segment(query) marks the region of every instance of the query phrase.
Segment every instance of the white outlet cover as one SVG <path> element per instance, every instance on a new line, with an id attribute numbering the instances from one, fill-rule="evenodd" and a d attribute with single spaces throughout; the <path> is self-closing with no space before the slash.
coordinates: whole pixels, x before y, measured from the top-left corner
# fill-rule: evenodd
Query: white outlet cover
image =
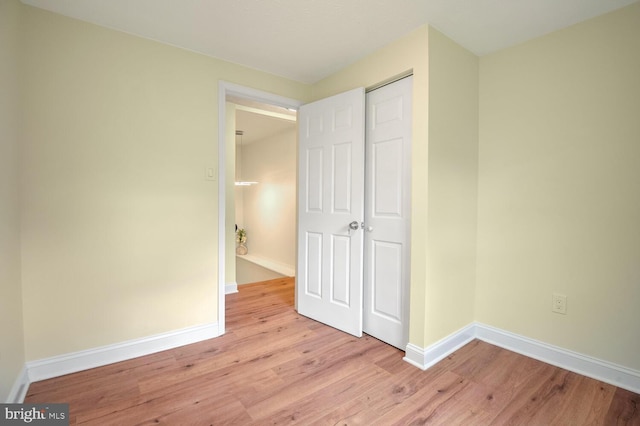
<path id="1" fill-rule="evenodd" d="M 567 296 L 565 295 L 554 293 L 552 297 L 552 312 L 566 315 L 567 311 Z"/>

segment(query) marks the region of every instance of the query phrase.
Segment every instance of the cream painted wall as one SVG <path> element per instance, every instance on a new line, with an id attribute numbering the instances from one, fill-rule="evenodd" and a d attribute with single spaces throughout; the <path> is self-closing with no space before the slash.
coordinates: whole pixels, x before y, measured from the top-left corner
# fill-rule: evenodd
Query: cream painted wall
<path id="1" fill-rule="evenodd" d="M 22 47 L 25 60 L 23 95 L 25 118 L 22 127 L 22 268 L 26 359 L 33 360 L 217 321 L 218 288 L 217 275 L 217 183 L 204 179 L 204 167 L 217 164 L 218 81 L 223 80 L 305 101 L 310 91 L 307 86 L 214 59 L 22 5 Z"/>
<path id="2" fill-rule="evenodd" d="M 285 277 L 283 275 L 261 266 L 248 260 L 242 256 L 237 256 L 235 257 L 237 272 L 237 284 L 240 285 L 253 283 L 275 279 Z"/>
<path id="3" fill-rule="evenodd" d="M 235 142 L 236 138 L 235 134 L 236 126 L 236 107 L 234 103 L 226 102 L 226 121 L 225 125 L 226 135 L 226 164 L 225 175 L 226 183 L 225 206 L 226 210 L 225 259 L 225 283 L 230 284 L 237 283 L 235 252 L 235 225 L 236 221 L 235 184 L 236 156 Z"/>
<path id="4" fill-rule="evenodd" d="M 17 0 L 2 0 L 0 4 L 0 325 L 0 402 L 5 402 L 10 395 L 12 386 L 18 377 L 25 361 L 23 331 L 20 250 L 20 218 L 18 185 L 19 119 L 19 41 L 20 5 Z"/>
<path id="5" fill-rule="evenodd" d="M 238 187 L 237 197 L 242 198 L 244 207 L 242 225 L 247 232 L 247 245 L 250 254 L 281 263 L 294 269 L 296 264 L 296 203 L 297 137 L 296 123 L 292 122 L 290 128 L 286 131 L 243 146 L 242 155 L 242 171 L 244 180 L 256 180 L 259 184 L 246 187 Z"/>
<path id="6" fill-rule="evenodd" d="M 480 141 L 476 317 L 481 322 L 640 371 L 640 187 L 640 3 L 515 47 L 480 58 Z M 568 295 L 568 314 L 562 315 L 551 313 L 551 299 L 553 291 Z"/>
<path id="7" fill-rule="evenodd" d="M 239 229 L 244 228 L 244 206 L 243 187 L 234 185 L 235 218 L 235 224 L 237 224 Z M 240 175 L 242 174 L 242 160 L 241 160 L 243 149 L 241 149 L 236 145 L 240 143 L 241 136 L 235 136 L 234 141 L 234 148 L 235 152 L 234 161 L 234 181 L 241 179 Z M 237 245 L 234 239 L 234 256 L 235 254 L 235 248 Z"/>
<path id="8" fill-rule="evenodd" d="M 429 33 L 429 130 L 428 177 L 427 252 L 427 288 L 424 301 L 426 314 L 424 341 L 430 345 L 474 321 L 476 259 L 476 235 L 478 149 L 478 97 L 479 91 L 478 68 L 478 57 L 458 45 L 431 27 Z"/>

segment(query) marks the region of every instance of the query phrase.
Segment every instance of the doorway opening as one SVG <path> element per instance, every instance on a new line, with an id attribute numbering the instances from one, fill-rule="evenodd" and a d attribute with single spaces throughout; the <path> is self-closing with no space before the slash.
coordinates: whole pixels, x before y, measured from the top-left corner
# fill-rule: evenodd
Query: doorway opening
<path id="1" fill-rule="evenodd" d="M 234 197 L 236 236 L 235 282 L 238 286 L 285 277 L 295 277 L 296 193 L 296 111 L 229 97 L 228 101 L 233 104 L 227 108 L 235 111 L 235 184 Z"/>
<path id="2" fill-rule="evenodd" d="M 218 215 L 218 302 L 218 321 L 220 334 L 224 334 L 226 329 L 225 310 L 225 299 L 229 282 L 227 273 L 235 268 L 235 208 L 233 193 L 235 192 L 233 162 L 235 158 L 235 115 L 227 114 L 227 102 L 232 101 L 245 103 L 247 108 L 251 108 L 252 103 L 262 104 L 263 108 L 272 107 L 276 109 L 297 110 L 302 103 L 294 99 L 284 97 L 231 83 L 221 81 L 219 85 L 218 98 L 218 141 Z"/>

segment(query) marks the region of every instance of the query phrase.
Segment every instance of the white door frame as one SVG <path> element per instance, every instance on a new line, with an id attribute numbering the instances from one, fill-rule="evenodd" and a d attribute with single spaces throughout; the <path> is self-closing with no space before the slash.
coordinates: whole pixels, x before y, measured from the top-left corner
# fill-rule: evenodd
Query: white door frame
<path id="1" fill-rule="evenodd" d="M 225 275 L 226 249 L 226 202 L 225 198 L 226 190 L 226 100 L 227 96 L 233 96 L 280 107 L 297 109 L 302 105 L 300 101 L 232 83 L 220 80 L 218 87 L 218 202 L 218 326 L 219 335 L 225 334 L 225 307 L 226 285 Z"/>

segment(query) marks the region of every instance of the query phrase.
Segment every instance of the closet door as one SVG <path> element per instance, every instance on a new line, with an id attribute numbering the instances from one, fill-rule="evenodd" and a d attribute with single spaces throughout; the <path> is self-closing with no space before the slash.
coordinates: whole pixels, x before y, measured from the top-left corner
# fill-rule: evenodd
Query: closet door
<path id="1" fill-rule="evenodd" d="M 408 342 L 410 266 L 410 247 L 411 167 L 412 77 L 408 77 L 368 93 L 366 99 L 366 197 L 364 235 L 364 332 L 403 350 Z"/>
<path id="2" fill-rule="evenodd" d="M 360 88 L 302 106 L 299 112 L 298 230 L 297 283 L 297 306 L 299 313 L 356 336 L 362 336 L 362 319 L 363 233 L 360 228 L 364 217 L 364 89 Z"/>

